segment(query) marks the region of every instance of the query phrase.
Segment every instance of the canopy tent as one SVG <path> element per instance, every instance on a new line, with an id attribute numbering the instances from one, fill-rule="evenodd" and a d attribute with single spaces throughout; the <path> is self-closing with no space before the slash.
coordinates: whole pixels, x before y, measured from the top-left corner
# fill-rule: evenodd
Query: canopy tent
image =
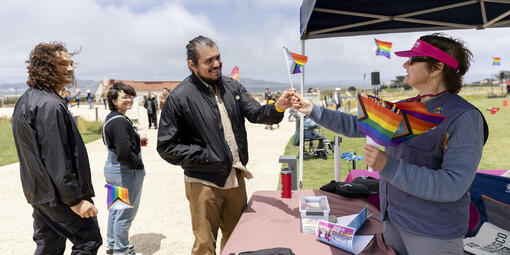
<path id="1" fill-rule="evenodd" d="M 510 0 L 436 0 L 420 1 L 398 0 L 345 0 L 341 1 L 331 0 L 304 0 L 300 12 L 300 30 L 301 40 L 309 39 L 374 34 L 455 29 L 482 29 L 492 27 L 505 27 L 510 26 Z"/>
<path id="2" fill-rule="evenodd" d="M 301 54 L 305 55 L 305 40 L 310 39 L 388 33 L 411 32 L 456 29 L 483 29 L 491 27 L 510 27 L 510 0 L 429 0 L 425 1 L 389 0 L 303 0 L 300 10 L 300 35 L 302 42 L 302 50 Z M 299 178 L 299 187 L 302 187 L 303 162 L 302 147 L 300 151 Z M 335 156 L 335 179 L 340 180 L 339 160 Z M 300 133 L 300 147 L 303 146 L 303 120 L 301 120 Z M 305 67 L 301 79 L 301 94 L 304 90 L 304 79 Z"/>

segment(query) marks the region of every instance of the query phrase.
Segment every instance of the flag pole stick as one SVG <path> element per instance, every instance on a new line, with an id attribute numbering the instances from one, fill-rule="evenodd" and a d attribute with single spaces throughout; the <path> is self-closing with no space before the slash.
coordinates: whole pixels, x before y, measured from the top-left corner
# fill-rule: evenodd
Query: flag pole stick
<path id="1" fill-rule="evenodd" d="M 286 69 L 289 76 L 290 86 L 291 84 L 291 89 L 295 89 L 293 87 L 292 79 L 289 68 L 289 63 L 288 59 L 286 55 L 287 54 L 286 49 L 287 48 L 283 47 L 284 56 L 286 61 Z"/>
<path id="2" fill-rule="evenodd" d="M 303 184 L 303 170 L 304 138 L 304 115 L 300 113 L 300 141 L 299 172 L 299 180 L 298 184 L 299 190 L 302 190 Z M 301 71 L 301 95 L 304 95 L 304 79 L 305 69 L 303 64 Z M 301 53 L 304 57 L 305 53 L 305 41 L 301 39 Z"/>

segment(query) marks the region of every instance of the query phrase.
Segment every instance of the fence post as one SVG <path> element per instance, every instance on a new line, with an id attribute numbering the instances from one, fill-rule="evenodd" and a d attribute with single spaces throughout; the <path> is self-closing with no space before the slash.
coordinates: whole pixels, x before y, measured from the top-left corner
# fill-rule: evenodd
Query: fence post
<path id="1" fill-rule="evenodd" d="M 95 119 L 97 123 L 98 120 L 98 107 L 95 107 Z"/>

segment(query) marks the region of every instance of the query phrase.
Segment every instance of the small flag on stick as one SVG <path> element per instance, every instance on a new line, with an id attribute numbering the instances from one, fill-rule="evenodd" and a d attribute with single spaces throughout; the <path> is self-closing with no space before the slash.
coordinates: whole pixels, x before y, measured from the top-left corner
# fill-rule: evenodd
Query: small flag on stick
<path id="1" fill-rule="evenodd" d="M 129 197 L 129 193 L 127 188 L 108 184 L 105 184 L 105 189 L 106 187 L 108 192 L 107 199 L 107 206 L 108 210 L 120 210 L 132 208 L 134 207 L 130 205 Z"/>
<path id="2" fill-rule="evenodd" d="M 284 48 L 285 50 L 285 55 L 287 60 L 289 73 L 294 74 L 301 73 L 301 67 L 305 65 L 307 61 L 308 57 L 303 55 L 298 54 L 291 52 L 286 48 Z"/>
<path id="3" fill-rule="evenodd" d="M 239 74 L 239 70 L 238 66 L 235 66 L 232 71 L 230 75 L 231 78 L 236 80 L 239 81 L 240 81 Z"/>
<path id="4" fill-rule="evenodd" d="M 501 58 L 499 57 L 493 57 L 493 61 L 492 65 L 499 66 L 501 65 Z"/>
<path id="5" fill-rule="evenodd" d="M 376 54 L 376 55 L 383 56 L 387 57 L 389 59 L 391 58 L 390 51 L 391 53 L 392 44 L 391 42 L 387 42 L 378 40 L 374 38 L 377 47 Z"/>

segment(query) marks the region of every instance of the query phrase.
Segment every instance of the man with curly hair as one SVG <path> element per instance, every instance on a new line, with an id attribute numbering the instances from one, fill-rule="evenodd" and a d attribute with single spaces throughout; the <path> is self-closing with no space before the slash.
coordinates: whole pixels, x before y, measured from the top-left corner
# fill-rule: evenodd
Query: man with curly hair
<path id="1" fill-rule="evenodd" d="M 27 62 L 29 75 L 27 83 L 29 87 L 16 104 L 12 118 L 12 127 L 20 164 L 20 174 L 24 195 L 33 208 L 34 229 L 33 240 L 37 243 L 35 254 L 64 254 L 66 238 L 73 242 L 72 254 L 97 254 L 97 250 L 101 246 L 102 241 L 96 216 L 97 210 L 92 201 L 94 194 L 88 157 L 83 141 L 64 100 L 59 94 L 66 85 L 74 82 L 74 70 L 71 56 L 63 44 L 58 42 L 38 44 L 32 51 Z"/>

